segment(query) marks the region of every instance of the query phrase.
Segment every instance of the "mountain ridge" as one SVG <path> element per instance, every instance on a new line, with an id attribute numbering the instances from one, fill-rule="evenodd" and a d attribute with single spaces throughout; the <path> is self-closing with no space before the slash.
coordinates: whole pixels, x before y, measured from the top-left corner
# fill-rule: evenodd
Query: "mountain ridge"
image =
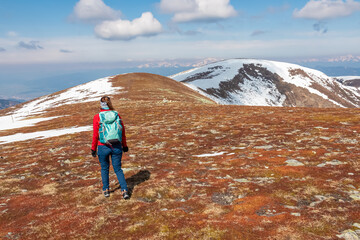
<path id="1" fill-rule="evenodd" d="M 169 77 L 187 85 L 193 89 L 221 104 L 255 105 L 262 106 L 325 107 L 360 107 L 360 90 L 349 85 L 345 85 L 319 71 L 294 64 L 265 60 L 246 59 L 229 59 L 186 71 Z"/>

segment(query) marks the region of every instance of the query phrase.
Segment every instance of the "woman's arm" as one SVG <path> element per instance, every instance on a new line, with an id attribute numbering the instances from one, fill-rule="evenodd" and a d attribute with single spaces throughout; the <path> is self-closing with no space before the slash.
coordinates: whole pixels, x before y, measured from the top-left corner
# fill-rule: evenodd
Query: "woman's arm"
<path id="1" fill-rule="evenodd" d="M 94 116 L 93 121 L 93 130 L 92 145 L 91 150 L 92 150 L 96 151 L 98 143 L 99 137 L 99 123 L 100 121 L 99 114 L 98 114 Z"/>
<path id="2" fill-rule="evenodd" d="M 125 128 L 123 121 L 121 118 L 120 114 L 119 117 L 121 119 L 120 123 L 121 121 L 121 125 L 123 129 L 122 130 L 122 145 L 123 147 L 127 147 L 126 139 Z"/>

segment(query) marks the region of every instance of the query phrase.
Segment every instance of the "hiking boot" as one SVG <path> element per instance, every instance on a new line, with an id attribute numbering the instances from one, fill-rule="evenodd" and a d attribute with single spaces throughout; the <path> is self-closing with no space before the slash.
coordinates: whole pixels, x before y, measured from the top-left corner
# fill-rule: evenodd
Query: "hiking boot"
<path id="1" fill-rule="evenodd" d="M 109 189 L 106 189 L 104 192 L 104 196 L 107 197 L 111 196 L 110 195 L 110 193 Z"/>
<path id="2" fill-rule="evenodd" d="M 130 197 L 127 191 L 125 189 L 122 194 L 123 194 L 123 198 L 126 200 L 130 199 Z"/>

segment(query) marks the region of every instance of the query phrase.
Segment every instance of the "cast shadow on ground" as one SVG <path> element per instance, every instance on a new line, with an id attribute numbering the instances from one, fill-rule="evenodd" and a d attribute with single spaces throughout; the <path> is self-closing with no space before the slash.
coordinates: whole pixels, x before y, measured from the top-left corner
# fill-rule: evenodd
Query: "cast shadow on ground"
<path id="1" fill-rule="evenodd" d="M 150 179 L 150 175 L 151 175 L 150 171 L 146 170 L 140 170 L 140 171 L 129 178 L 126 179 L 127 184 L 128 188 L 128 192 L 130 197 L 131 198 L 133 191 L 135 187 L 136 186 Z M 113 192 L 121 188 L 120 187 L 120 186 L 113 190 Z"/>

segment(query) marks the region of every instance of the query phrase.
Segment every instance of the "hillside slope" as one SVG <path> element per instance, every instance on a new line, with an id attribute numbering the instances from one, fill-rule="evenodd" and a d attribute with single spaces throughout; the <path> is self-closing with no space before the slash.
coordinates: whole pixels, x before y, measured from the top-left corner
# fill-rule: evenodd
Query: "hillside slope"
<path id="1" fill-rule="evenodd" d="M 68 132 L 87 131 L 91 127 L 91 123 L 88 118 L 89 113 L 98 111 L 99 107 L 98 102 L 101 96 L 110 95 L 115 99 L 114 106 L 129 106 L 133 108 L 139 105 L 147 106 L 145 103 L 149 102 L 153 105 L 160 105 L 169 102 L 174 102 L 200 104 L 205 103 L 214 104 L 215 102 L 171 79 L 157 75 L 141 73 L 119 75 L 114 77 L 103 78 L 49 95 L 0 111 L 1 115 L 0 120 L 0 142 L 10 142 L 13 140 L 26 140 L 27 134 L 31 138 L 36 137 L 36 133 L 53 130 L 61 129 L 64 133 Z M 44 132 L 45 135 L 50 136 L 58 131 L 52 132 Z"/>
<path id="2" fill-rule="evenodd" d="M 221 104 L 249 105 L 256 106 L 280 106 L 303 107 L 360 107 L 360 92 L 354 87 L 350 85 L 345 85 L 333 78 L 327 76 L 323 73 L 318 71 L 293 64 L 272 61 L 249 59 L 230 59 L 190 70 L 169 77 L 182 82 L 206 96 Z"/>
<path id="3" fill-rule="evenodd" d="M 102 79 L 29 102 L 5 111 L 0 111 L 1 115 L 10 118 L 16 116 L 10 128 L 0 130 L 0 238 L 5 239 L 332 239 L 348 234 L 357 235 L 360 228 L 360 172 L 359 155 L 360 109 L 282 108 L 217 105 L 179 83 L 160 76 L 145 74 L 127 74 Z M 110 170 L 111 195 L 108 200 L 102 195 L 99 161 L 90 155 L 92 117 L 99 111 L 99 95 L 108 94 L 125 122 L 129 151 L 124 155 L 122 164 L 129 187 L 132 193 L 129 202 L 122 199 L 114 172 Z M 36 138 L 35 133 L 43 133 Z"/>

